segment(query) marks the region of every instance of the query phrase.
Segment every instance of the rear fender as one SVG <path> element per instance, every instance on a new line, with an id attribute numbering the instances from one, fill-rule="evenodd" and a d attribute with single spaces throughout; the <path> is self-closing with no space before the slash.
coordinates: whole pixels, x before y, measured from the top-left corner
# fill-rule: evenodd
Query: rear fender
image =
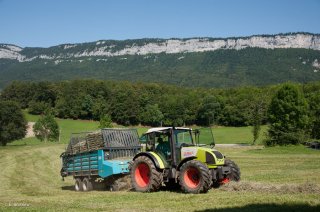
<path id="1" fill-rule="evenodd" d="M 133 159 L 134 160 L 139 157 L 141 156 L 145 156 L 151 159 L 156 167 L 159 169 L 163 169 L 166 168 L 164 161 L 163 161 L 157 153 L 153 152 L 140 152 L 142 153 L 138 153 Z"/>

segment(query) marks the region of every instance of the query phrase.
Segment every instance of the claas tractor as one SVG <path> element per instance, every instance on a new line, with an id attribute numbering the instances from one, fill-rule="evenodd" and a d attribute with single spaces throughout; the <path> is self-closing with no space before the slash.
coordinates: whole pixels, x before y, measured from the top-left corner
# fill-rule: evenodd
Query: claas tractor
<path id="1" fill-rule="evenodd" d="M 189 193 L 204 193 L 213 187 L 217 187 L 230 181 L 240 181 L 240 169 L 232 160 L 228 159 L 220 152 L 212 147 L 215 145 L 212 142 L 210 147 L 200 143 L 199 139 L 201 134 L 201 130 L 193 130 L 189 128 L 175 127 L 150 128 L 139 140 L 145 144 L 145 150 L 135 155 L 130 166 L 130 171 L 132 186 L 135 191 L 144 192 L 151 192 L 159 190 L 162 185 L 170 187 L 181 187 L 182 191 Z M 211 136 L 212 133 L 210 128 Z"/>

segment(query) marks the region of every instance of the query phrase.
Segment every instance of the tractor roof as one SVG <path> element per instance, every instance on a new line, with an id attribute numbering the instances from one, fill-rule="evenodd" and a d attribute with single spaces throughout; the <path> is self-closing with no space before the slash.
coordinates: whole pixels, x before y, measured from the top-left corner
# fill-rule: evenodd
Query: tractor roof
<path id="1" fill-rule="evenodd" d="M 148 130 L 145 134 L 151 133 L 154 132 L 162 132 L 173 128 L 171 127 L 155 127 L 157 128 L 152 128 L 148 129 Z M 175 127 L 175 129 L 180 130 L 192 130 L 191 128 L 179 127 Z"/>

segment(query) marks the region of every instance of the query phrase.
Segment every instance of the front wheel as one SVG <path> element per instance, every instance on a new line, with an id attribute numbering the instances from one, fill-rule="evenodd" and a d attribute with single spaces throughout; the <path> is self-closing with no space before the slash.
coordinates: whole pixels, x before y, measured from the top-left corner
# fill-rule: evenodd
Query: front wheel
<path id="1" fill-rule="evenodd" d="M 140 156 L 134 160 L 130 173 L 131 175 L 131 180 L 134 190 L 141 192 L 150 192 L 157 191 L 161 187 L 162 181 L 162 173 L 157 170 L 154 164 L 151 159 L 145 156 Z"/>
<path id="2" fill-rule="evenodd" d="M 227 175 L 227 178 L 232 181 L 240 181 L 241 175 L 240 169 L 237 164 L 233 161 L 229 159 L 226 159 L 225 161 L 225 165 L 230 167 L 231 171 L 230 174 Z"/>
<path id="3" fill-rule="evenodd" d="M 211 177 L 210 172 L 207 166 L 199 161 L 195 160 L 190 160 L 183 164 L 180 169 L 179 178 L 180 185 L 182 190 L 187 193 L 205 193 L 210 189 L 211 185 Z"/>

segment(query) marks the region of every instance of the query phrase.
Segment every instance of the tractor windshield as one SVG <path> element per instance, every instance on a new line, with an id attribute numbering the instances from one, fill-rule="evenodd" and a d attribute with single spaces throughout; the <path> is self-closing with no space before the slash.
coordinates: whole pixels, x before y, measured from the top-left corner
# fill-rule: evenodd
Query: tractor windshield
<path id="1" fill-rule="evenodd" d="M 204 145 L 215 145 L 215 142 L 212 130 L 210 127 L 205 127 L 207 128 L 202 128 L 196 129 L 197 133 L 195 135 L 195 143 L 196 143 L 201 146 Z"/>
<path id="2" fill-rule="evenodd" d="M 194 145 L 193 139 L 192 136 L 191 130 L 187 129 L 177 129 L 173 131 L 175 132 L 174 133 L 177 146 L 180 146 L 181 144 Z"/>

